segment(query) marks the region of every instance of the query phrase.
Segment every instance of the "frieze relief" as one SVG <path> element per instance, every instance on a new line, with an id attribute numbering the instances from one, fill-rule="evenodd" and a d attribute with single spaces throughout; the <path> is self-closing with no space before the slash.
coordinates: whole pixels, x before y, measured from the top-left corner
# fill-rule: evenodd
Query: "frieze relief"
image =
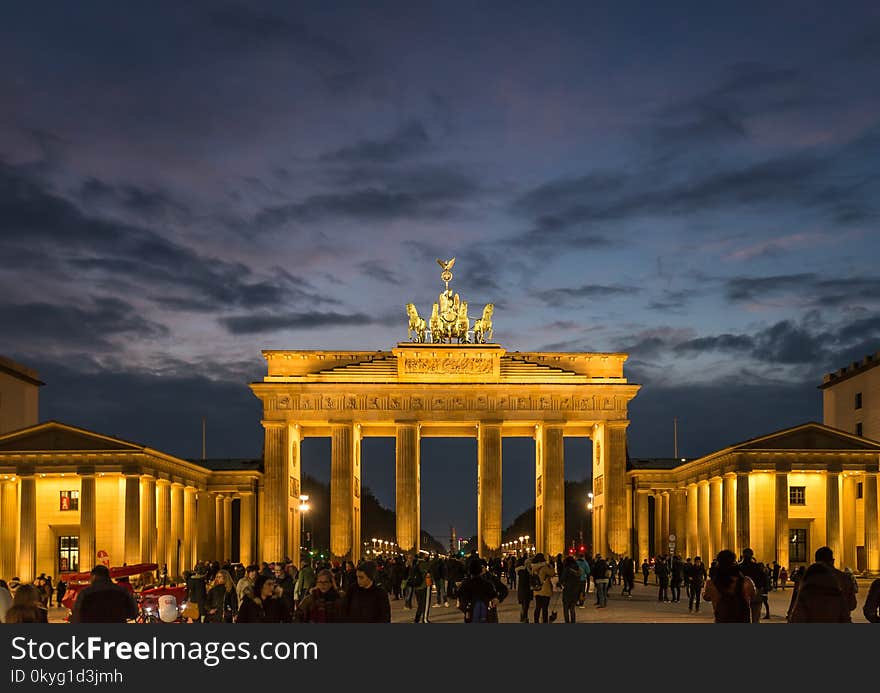
<path id="1" fill-rule="evenodd" d="M 411 374 L 449 374 L 453 375 L 466 374 L 485 374 L 493 372 L 494 360 L 469 357 L 449 357 L 415 358 L 404 358 L 404 373 Z"/>
<path id="2" fill-rule="evenodd" d="M 421 411 L 425 410 L 442 411 L 514 411 L 533 412 L 537 411 L 602 412 L 616 411 L 626 413 L 627 398 L 596 395 L 579 397 L 566 395 L 510 395 L 492 396 L 483 394 L 459 395 L 358 395 L 349 393 L 329 395 L 309 394 L 293 395 L 281 394 L 268 401 L 268 408 L 289 411 L 338 411 L 369 410 L 392 411 Z"/>

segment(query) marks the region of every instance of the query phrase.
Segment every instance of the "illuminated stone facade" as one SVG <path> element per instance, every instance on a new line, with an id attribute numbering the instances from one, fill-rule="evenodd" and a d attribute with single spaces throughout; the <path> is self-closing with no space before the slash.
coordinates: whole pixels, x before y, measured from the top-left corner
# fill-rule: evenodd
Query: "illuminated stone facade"
<path id="1" fill-rule="evenodd" d="M 855 362 L 832 373 L 826 374 L 820 387 L 823 395 L 823 421 L 826 425 L 880 441 L 880 366 L 880 351 L 859 361 Z"/>
<path id="2" fill-rule="evenodd" d="M 668 552 L 671 534 L 677 555 L 711 557 L 724 548 L 740 553 L 744 547 L 751 547 L 760 561 L 776 561 L 785 566 L 810 563 L 816 548 L 827 544 L 834 551 L 838 567 L 849 567 L 858 572 L 880 573 L 877 477 L 880 469 L 880 443 L 817 423 L 808 423 L 735 445 L 670 469 L 635 468 L 626 473 L 634 501 L 630 523 L 634 530 L 633 550 L 638 557 Z M 649 535 L 649 497 L 653 497 L 655 517 L 653 537 Z"/>
<path id="3" fill-rule="evenodd" d="M 604 552 L 627 553 L 629 543 L 625 481 L 627 408 L 640 386 L 627 383 L 622 371 L 626 353 L 544 353 L 508 352 L 498 344 L 446 344 L 402 343 L 390 351 L 263 351 L 268 367 L 267 376 L 250 387 L 262 402 L 265 433 L 264 488 L 260 533 L 261 555 L 268 560 L 288 554 L 298 562 L 300 539 L 298 500 L 301 479 L 300 444 L 304 437 L 331 437 L 331 553 L 340 558 L 360 556 L 360 442 L 368 436 L 388 436 L 396 439 L 396 501 L 397 543 L 404 551 L 420 548 L 420 439 L 427 437 L 476 437 L 478 444 L 478 540 L 480 554 L 489 556 L 501 549 L 502 486 L 501 445 L 504 436 L 523 436 L 535 439 L 536 550 L 555 554 L 565 550 L 563 437 L 584 435 L 595 441 L 593 476 L 599 483 L 594 501 L 594 547 Z"/>
<path id="4" fill-rule="evenodd" d="M 64 569 L 89 570 L 97 560 L 116 565 L 150 562 L 167 565 L 172 579 L 199 560 L 231 558 L 232 501 L 237 500 L 240 530 L 239 555 L 242 562 L 256 560 L 256 499 L 261 475 L 258 470 L 212 470 L 150 448 L 72 426 L 52 421 L 0 435 L 0 575 L 7 579 L 15 575 L 28 582 L 37 574 L 57 575 Z M 66 551 L 63 545 L 74 537 L 76 552 Z"/>
<path id="5" fill-rule="evenodd" d="M 0 355 L 0 435 L 38 423 L 39 388 L 45 384 L 39 380 L 37 372 Z"/>

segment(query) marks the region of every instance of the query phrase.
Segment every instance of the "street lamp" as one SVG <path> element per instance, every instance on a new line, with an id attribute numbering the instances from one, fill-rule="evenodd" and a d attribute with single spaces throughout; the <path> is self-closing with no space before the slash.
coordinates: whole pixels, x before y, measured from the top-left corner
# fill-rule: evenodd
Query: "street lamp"
<path id="1" fill-rule="evenodd" d="M 304 543 L 305 534 L 304 531 L 304 524 L 305 514 L 310 510 L 309 499 L 309 495 L 303 494 L 299 496 L 300 503 L 299 507 L 301 523 L 300 527 L 301 535 L 300 544 L 302 549 Z M 310 546 L 306 548 L 311 548 Z"/>

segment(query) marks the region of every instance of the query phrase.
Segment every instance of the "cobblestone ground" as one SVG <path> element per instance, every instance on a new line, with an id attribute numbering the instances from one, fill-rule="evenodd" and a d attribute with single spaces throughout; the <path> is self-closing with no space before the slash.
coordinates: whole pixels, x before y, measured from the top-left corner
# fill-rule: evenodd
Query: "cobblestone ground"
<path id="1" fill-rule="evenodd" d="M 631 598 L 621 596 L 622 585 L 614 585 L 610 591 L 607 608 L 599 609 L 595 607 L 595 593 L 590 593 L 584 607 L 576 610 L 577 623 L 713 623 L 711 604 L 701 602 L 700 612 L 689 612 L 686 594 L 682 588 L 682 601 L 675 603 L 658 602 L 658 589 L 651 577 L 647 586 L 637 582 Z M 791 597 L 791 589 L 773 591 L 769 593 L 770 619 L 761 621 L 762 624 L 786 624 L 785 617 Z M 428 618 L 431 623 L 463 623 L 463 615 L 456 607 L 453 599 L 448 608 L 432 605 Z M 519 606 L 516 601 L 515 591 L 511 591 L 510 595 L 501 606 L 498 619 L 503 623 L 519 623 Z M 412 622 L 416 611 L 404 609 L 403 600 L 392 601 L 392 623 Z M 852 612 L 852 621 L 858 623 L 865 623 L 862 607 L 870 584 L 869 580 L 859 582 L 857 609 Z M 558 611 L 557 623 L 564 624 L 560 596 L 554 596 L 550 606 Z"/>

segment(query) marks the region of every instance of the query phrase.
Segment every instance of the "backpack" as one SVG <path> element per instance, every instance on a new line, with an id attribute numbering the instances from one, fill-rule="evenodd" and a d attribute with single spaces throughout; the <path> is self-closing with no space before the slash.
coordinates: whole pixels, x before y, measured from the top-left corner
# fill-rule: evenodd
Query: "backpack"
<path id="1" fill-rule="evenodd" d="M 536 571 L 530 571 L 529 582 L 530 588 L 535 591 L 540 591 L 543 587 L 543 580 L 540 575 L 540 570 Z"/>

